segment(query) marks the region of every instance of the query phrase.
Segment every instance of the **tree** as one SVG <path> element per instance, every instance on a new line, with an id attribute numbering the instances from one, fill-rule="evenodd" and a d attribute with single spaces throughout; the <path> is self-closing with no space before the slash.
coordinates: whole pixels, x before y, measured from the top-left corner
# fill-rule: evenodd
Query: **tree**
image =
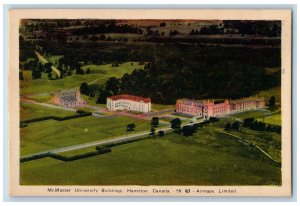
<path id="1" fill-rule="evenodd" d="M 49 72 L 48 75 L 48 79 L 50 79 L 51 81 L 52 77 L 52 72 Z"/>
<path id="2" fill-rule="evenodd" d="M 156 127 L 159 125 L 159 118 L 157 117 L 153 117 L 151 120 L 151 126 Z"/>
<path id="3" fill-rule="evenodd" d="M 252 123 L 251 128 L 253 130 L 258 130 L 258 129 L 259 125 L 258 127 L 259 124 L 257 120 L 256 120 Z"/>
<path id="4" fill-rule="evenodd" d="M 270 107 L 274 107 L 275 105 L 275 96 L 271 96 L 269 100 L 269 105 Z"/>
<path id="5" fill-rule="evenodd" d="M 232 127 L 231 125 L 232 130 L 238 131 L 240 126 L 239 124 L 241 124 L 237 121 L 235 121 L 232 125 Z"/>
<path id="6" fill-rule="evenodd" d="M 176 119 L 172 119 L 170 122 L 171 124 L 171 128 L 175 129 L 179 129 L 181 125 L 181 120 L 178 118 L 174 118 Z"/>
<path id="7" fill-rule="evenodd" d="M 134 131 L 135 127 L 136 127 L 134 123 L 131 123 L 127 125 L 127 131 Z"/>
<path id="8" fill-rule="evenodd" d="M 163 133 L 165 132 L 160 130 L 158 133 L 159 136 L 162 137 L 163 137 L 165 133 Z"/>
<path id="9" fill-rule="evenodd" d="M 80 87 L 80 91 L 82 94 L 89 95 L 89 85 L 85 82 L 83 83 L 82 83 Z"/>
<path id="10" fill-rule="evenodd" d="M 161 24 L 160 22 L 160 27 L 165 27 L 166 25 L 165 21 L 164 23 L 163 21 Z"/>
<path id="11" fill-rule="evenodd" d="M 19 71 L 19 80 L 24 80 L 23 73 L 22 71 Z"/>
<path id="12" fill-rule="evenodd" d="M 191 126 L 183 126 L 182 131 L 183 135 L 185 136 L 189 136 L 193 135 L 194 131 L 194 128 Z"/>
<path id="13" fill-rule="evenodd" d="M 230 131 L 231 129 L 231 125 L 232 124 L 228 123 L 226 124 L 224 129 L 227 131 Z"/>
<path id="14" fill-rule="evenodd" d="M 105 104 L 106 102 L 107 97 L 113 96 L 112 95 L 110 92 L 106 91 L 101 91 L 99 94 L 99 95 L 96 101 L 97 104 Z"/>
<path id="15" fill-rule="evenodd" d="M 83 75 L 84 73 L 83 68 L 82 70 L 79 64 L 77 65 L 76 66 L 76 74 L 80 74 Z"/>
<path id="16" fill-rule="evenodd" d="M 32 79 L 40 79 L 41 77 L 41 71 L 37 70 L 39 69 L 34 68 L 32 71 Z"/>
<path id="17" fill-rule="evenodd" d="M 105 90 L 113 94 L 113 95 L 117 95 L 119 93 L 120 87 L 120 80 L 114 77 L 111 77 L 111 79 L 110 77 L 106 83 Z"/>
<path id="18" fill-rule="evenodd" d="M 94 97 L 98 94 L 100 93 L 98 92 L 103 92 L 103 90 L 102 85 L 98 84 L 90 84 L 92 85 L 88 85 L 88 96 L 90 97 Z"/>
<path id="19" fill-rule="evenodd" d="M 50 67 L 52 67 L 52 63 L 48 63 L 50 62 L 44 64 L 44 71 L 45 73 L 49 73 L 52 72 L 52 68 Z"/>
<path id="20" fill-rule="evenodd" d="M 90 74 L 90 68 L 87 68 L 86 73 L 86 74 Z"/>
<path id="21" fill-rule="evenodd" d="M 246 118 L 245 120 L 244 118 L 243 127 L 251 127 L 254 121 L 254 118 Z"/>
<path id="22" fill-rule="evenodd" d="M 71 76 L 72 74 L 72 72 L 70 66 L 68 66 L 66 70 L 66 74 L 67 76 Z"/>
<path id="23" fill-rule="evenodd" d="M 215 122 L 219 121 L 219 118 L 215 117 L 210 117 L 209 120 L 211 122 Z"/>
<path id="24" fill-rule="evenodd" d="M 152 127 L 150 131 L 150 134 L 151 136 L 155 136 L 155 131 L 156 131 L 154 127 Z"/>

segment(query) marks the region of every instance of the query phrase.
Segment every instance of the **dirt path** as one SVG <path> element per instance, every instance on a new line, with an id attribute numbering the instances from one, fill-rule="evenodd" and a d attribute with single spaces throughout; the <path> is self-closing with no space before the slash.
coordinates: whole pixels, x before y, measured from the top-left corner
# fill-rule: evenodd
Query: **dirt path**
<path id="1" fill-rule="evenodd" d="M 254 146 L 255 147 L 259 150 L 266 156 L 271 160 L 274 162 L 278 164 L 282 164 L 276 160 L 264 150 L 259 146 L 252 142 L 246 139 L 240 137 L 236 135 L 226 132 L 221 129 L 211 129 L 216 132 L 225 134 L 231 136 L 240 140 L 241 140 L 241 141 Z"/>

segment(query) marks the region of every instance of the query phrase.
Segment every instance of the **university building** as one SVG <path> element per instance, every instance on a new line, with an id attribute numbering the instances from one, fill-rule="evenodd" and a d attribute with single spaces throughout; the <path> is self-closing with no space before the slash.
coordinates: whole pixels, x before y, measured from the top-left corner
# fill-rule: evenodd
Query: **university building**
<path id="1" fill-rule="evenodd" d="M 248 97 L 248 98 L 239 99 L 231 101 L 231 112 L 237 112 L 247 110 L 255 109 L 260 108 L 264 108 L 265 106 L 265 101 L 263 99 L 259 98 L 252 97 Z"/>
<path id="2" fill-rule="evenodd" d="M 82 107 L 86 106 L 86 102 L 81 97 L 80 91 L 78 90 L 70 90 L 68 91 L 62 91 L 54 95 L 53 102 L 56 104 L 61 105 L 67 107 Z"/>
<path id="3" fill-rule="evenodd" d="M 146 113 L 151 111 L 151 99 L 142 97 L 129 95 L 123 94 L 124 95 L 120 95 L 112 96 L 107 98 L 107 109 L 111 111 L 122 110 L 126 110 L 142 112 Z"/>
<path id="4" fill-rule="evenodd" d="M 221 102 L 216 102 L 213 100 L 198 100 L 182 99 L 178 99 L 176 103 L 176 112 L 193 116 L 207 119 L 210 117 L 217 117 L 236 112 L 249 110 L 254 109 L 263 108 L 265 107 L 265 103 L 263 99 L 254 97 L 251 97 L 247 98 L 239 99 L 231 101 L 227 99 Z"/>

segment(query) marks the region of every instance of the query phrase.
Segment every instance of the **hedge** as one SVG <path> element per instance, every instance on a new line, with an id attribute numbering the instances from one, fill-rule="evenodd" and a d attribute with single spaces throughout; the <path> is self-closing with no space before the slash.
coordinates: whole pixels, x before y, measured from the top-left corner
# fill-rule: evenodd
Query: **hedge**
<path id="1" fill-rule="evenodd" d="M 34 160 L 40 159 L 44 158 L 49 157 L 50 153 L 43 153 L 41 154 L 33 155 L 29 157 L 25 157 L 20 159 L 20 163 L 21 163 Z"/>
<path id="2" fill-rule="evenodd" d="M 81 159 L 91 157 L 96 156 L 100 154 L 103 154 L 111 152 L 111 149 L 107 148 L 106 149 L 100 150 L 98 150 L 82 154 L 72 156 L 68 156 L 68 157 L 57 154 L 55 154 L 51 153 L 50 156 L 51 158 L 63 161 L 72 161 Z"/>
<path id="3" fill-rule="evenodd" d="M 20 127 L 24 127 L 24 123 L 26 126 L 26 124 L 40 121 L 50 120 L 50 119 L 58 121 L 62 121 L 72 119 L 88 116 L 90 116 L 93 114 L 90 112 L 87 112 L 83 113 L 77 113 L 79 114 L 63 117 L 51 116 L 47 116 L 33 119 L 22 121 L 20 123 Z"/>
<path id="4" fill-rule="evenodd" d="M 46 153 L 35 155 L 28 157 L 22 158 L 20 159 L 20 163 L 21 163 L 34 160 L 45 158 L 47 157 L 63 161 L 72 161 L 77 160 L 94 156 L 111 152 L 111 149 L 106 147 L 101 147 L 101 149 L 96 149 L 98 150 L 82 154 L 71 156 L 65 156 L 53 153 Z"/>
<path id="5" fill-rule="evenodd" d="M 130 143 L 139 141 L 150 137 L 147 136 L 146 137 L 142 137 L 133 139 L 125 140 L 121 141 L 123 140 L 116 142 L 108 143 L 103 146 L 99 145 L 100 146 L 96 146 L 96 150 L 98 148 L 105 147 L 110 148 L 121 145 Z"/>

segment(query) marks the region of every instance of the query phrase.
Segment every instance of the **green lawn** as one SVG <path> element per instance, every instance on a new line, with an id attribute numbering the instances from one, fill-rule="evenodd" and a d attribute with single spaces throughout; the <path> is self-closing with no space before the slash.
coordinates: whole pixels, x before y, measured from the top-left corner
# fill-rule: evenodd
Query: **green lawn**
<path id="1" fill-rule="evenodd" d="M 56 116 L 61 117 L 73 115 L 76 113 L 74 112 L 60 109 L 45 107 L 47 106 L 38 105 L 29 103 L 21 102 L 20 105 L 20 119 L 21 121 L 38 118 L 48 116 Z"/>
<path id="2" fill-rule="evenodd" d="M 162 116 L 164 117 L 159 117 L 159 120 L 163 120 L 164 121 L 169 122 L 174 118 L 166 117 Z"/>
<path id="3" fill-rule="evenodd" d="M 85 100 L 88 105 L 102 107 L 102 108 L 106 108 L 106 104 L 97 104 L 96 102 L 97 98 L 95 97 L 90 97 L 85 95 L 81 95 L 84 100 Z"/>
<path id="4" fill-rule="evenodd" d="M 127 62 L 122 64 L 121 65 L 120 63 L 118 67 L 112 67 L 112 64 L 98 65 L 88 65 L 82 66 L 82 69 L 86 72 L 88 68 L 90 69 L 90 73 L 93 74 L 110 74 L 115 77 L 119 78 L 123 76 L 126 73 L 130 74 L 131 73 L 136 69 L 144 69 L 144 65 L 139 65 L 139 63 L 137 62 Z"/>
<path id="5" fill-rule="evenodd" d="M 241 119 L 248 118 L 258 118 L 263 117 L 269 114 L 270 114 L 270 112 L 266 110 L 265 111 L 257 110 L 251 110 L 249 111 L 241 112 L 234 114 L 228 116 L 236 118 L 243 118 Z"/>
<path id="6" fill-rule="evenodd" d="M 61 90 L 74 88 L 78 87 L 79 89 L 80 84 L 84 82 L 90 82 L 96 80 L 98 80 L 98 82 L 106 82 L 109 77 L 109 75 L 99 74 L 94 74 L 78 75 L 74 74 L 71 76 L 64 77 L 63 79 L 51 80 L 48 79 L 47 74 L 43 73 L 41 79 L 37 79 L 33 80 L 25 78 L 25 81 L 21 80 L 20 83 L 20 94 L 22 95 L 29 94 L 33 94 L 45 92 L 57 91 Z M 30 78 L 31 74 L 31 71 L 25 71 L 25 76 Z"/>
<path id="7" fill-rule="evenodd" d="M 190 137 L 186 137 L 176 134 L 170 134 L 162 138 L 147 139 L 132 143 L 119 146 L 113 147 L 111 153 L 96 156 L 69 162 L 60 161 L 49 158 L 22 163 L 20 171 L 20 184 L 25 185 L 203 185 L 276 185 L 281 184 L 281 168 L 270 163 L 261 153 L 251 146 L 243 144 L 235 139 L 225 135 L 218 134 L 212 137 L 206 130 L 199 128 L 197 133 Z"/>
<path id="8" fill-rule="evenodd" d="M 54 66 L 58 66 L 59 61 L 58 63 L 59 59 L 60 59 L 64 56 L 62 55 L 53 55 L 47 58 L 49 62 L 51 62 Z"/>
<path id="9" fill-rule="evenodd" d="M 151 104 L 151 108 L 153 111 L 157 110 L 161 110 L 170 109 L 175 110 L 176 109 L 176 105 L 168 105 L 156 104 L 152 103 L 154 104 Z"/>
<path id="10" fill-rule="evenodd" d="M 138 66 L 136 62 L 132 67 L 130 62 L 119 65 L 121 66 L 113 68 L 111 64 L 94 66 L 104 71 L 104 73 L 94 73 L 82 75 L 77 75 L 73 73 L 71 76 L 67 76 L 62 79 L 53 80 L 49 80 L 46 73 L 42 73 L 42 78 L 38 79 L 32 80 L 31 75 L 32 72 L 28 70 L 24 70 L 24 80 L 20 80 L 20 93 L 21 95 L 38 93 L 56 91 L 74 88 L 79 87 L 84 82 L 91 83 L 91 84 L 95 83 L 102 84 L 106 82 L 110 77 L 122 77 L 126 73 L 130 73 L 136 68 L 140 69 L 145 67 L 143 65 L 139 65 Z M 88 65 L 83 67 L 84 69 L 92 65 Z"/>
<path id="11" fill-rule="evenodd" d="M 272 115 L 264 118 L 257 119 L 264 122 L 267 124 L 282 125 L 281 117 L 281 113 L 279 114 Z"/>
<path id="12" fill-rule="evenodd" d="M 43 94 L 33 95 L 29 95 L 25 97 L 28 99 L 29 99 L 42 103 L 49 102 L 51 100 L 52 96 L 51 94 L 47 93 L 41 93 Z"/>
<path id="13" fill-rule="evenodd" d="M 109 117 L 99 118 L 91 116 L 63 121 L 48 120 L 29 124 L 28 127 L 20 128 L 21 136 L 21 155 L 25 155 L 61 147 L 78 144 L 89 142 L 97 140 L 113 138 L 114 137 L 133 133 L 148 130 L 150 131 L 150 122 L 145 120 L 140 120 L 127 117 Z M 126 131 L 128 123 L 135 123 L 136 127 L 134 132 L 128 132 Z"/>
<path id="14" fill-rule="evenodd" d="M 276 160 L 276 161 L 281 162 L 281 135 L 276 133 L 272 132 L 257 131 L 242 127 L 242 122 L 240 125 L 240 130 L 238 131 L 224 131 L 226 132 L 239 137 L 243 139 L 247 140 L 256 145 L 260 147 Z M 220 121 L 214 123 L 210 123 L 206 128 L 213 131 L 219 131 L 223 132 L 225 127 L 225 124 L 229 122 L 229 123 L 233 123 L 233 120 L 225 119 L 220 119 Z"/>

